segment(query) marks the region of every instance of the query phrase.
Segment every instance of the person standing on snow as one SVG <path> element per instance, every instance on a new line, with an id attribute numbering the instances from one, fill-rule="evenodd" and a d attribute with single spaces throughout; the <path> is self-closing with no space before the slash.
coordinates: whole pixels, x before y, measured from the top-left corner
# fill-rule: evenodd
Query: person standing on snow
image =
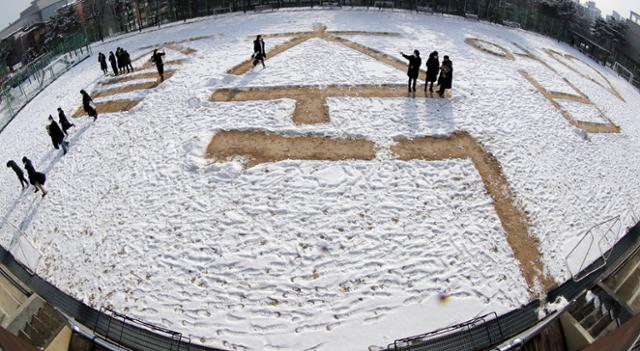
<path id="1" fill-rule="evenodd" d="M 54 148 L 57 149 L 61 146 L 63 150 L 63 154 L 67 155 L 66 154 L 68 149 L 68 142 L 64 141 L 65 135 L 60 126 L 56 123 L 51 115 L 48 118 L 50 123 L 47 127 L 50 136 L 53 144 Z"/>
<path id="2" fill-rule="evenodd" d="M 117 62 L 114 53 L 111 51 L 109 55 L 109 61 L 111 65 L 111 67 L 115 75 L 117 76 L 119 73 L 117 66 Z"/>
<path id="3" fill-rule="evenodd" d="M 123 63 L 122 50 L 119 46 L 116 50 L 115 55 L 116 60 L 118 69 L 121 74 L 124 74 L 124 70 L 123 67 L 124 67 Z"/>
<path id="4" fill-rule="evenodd" d="M 262 64 L 263 68 L 266 68 L 264 61 L 266 58 L 266 54 L 264 40 L 263 40 L 261 35 L 258 35 L 256 38 L 253 43 L 254 47 L 254 52 L 252 56 L 253 58 L 253 64 L 254 68 L 260 61 Z"/>
<path id="5" fill-rule="evenodd" d="M 12 160 L 11 160 L 7 162 L 7 167 L 12 169 L 14 171 L 20 182 L 23 190 L 27 188 L 29 186 L 29 182 L 24 178 L 24 173 L 16 163 Z"/>
<path id="6" fill-rule="evenodd" d="M 90 106 L 93 102 L 92 98 L 89 95 L 86 91 L 82 90 L 80 92 L 82 96 L 83 100 L 83 107 L 85 111 L 89 116 L 94 118 L 94 121 L 97 120 L 98 115 L 97 112 L 94 107 Z"/>
<path id="7" fill-rule="evenodd" d="M 98 60 L 100 64 L 101 69 L 105 75 L 108 74 L 108 67 L 106 61 L 106 56 L 102 53 L 100 52 L 98 56 Z"/>
<path id="8" fill-rule="evenodd" d="M 424 87 L 425 93 L 430 82 L 429 91 L 433 94 L 433 86 L 437 79 L 440 65 L 438 57 L 438 53 L 439 52 L 435 51 L 430 54 L 426 64 L 427 69 L 426 74 L 425 89 Z"/>
<path id="9" fill-rule="evenodd" d="M 441 98 L 444 96 L 446 89 L 451 89 L 452 85 L 453 69 L 452 65 L 452 61 L 450 61 L 449 57 L 445 55 L 443 59 L 442 65 L 440 69 L 440 76 L 438 80 L 438 83 L 440 87 L 438 93 Z"/>
<path id="10" fill-rule="evenodd" d="M 420 55 L 418 50 L 414 50 L 414 54 L 410 56 L 406 55 L 402 52 L 400 53 L 405 59 L 409 60 L 409 65 L 407 74 L 409 78 L 408 89 L 409 92 L 416 92 L 416 83 L 420 72 L 421 60 Z"/>
<path id="11" fill-rule="evenodd" d="M 65 136 L 68 136 L 67 130 L 76 125 L 71 123 L 70 123 L 61 107 L 58 107 L 57 112 L 58 110 L 59 121 L 61 128 L 62 126 L 62 131 L 64 132 Z"/>
<path id="12" fill-rule="evenodd" d="M 125 61 L 125 63 L 124 61 L 125 67 L 129 73 L 134 71 L 132 64 L 130 55 L 127 51 L 123 49 L 122 51 L 122 55 Z"/>
<path id="13" fill-rule="evenodd" d="M 164 66 L 162 56 L 166 56 L 164 52 L 159 53 L 156 48 L 154 51 L 151 57 L 150 61 L 155 63 L 158 73 L 160 76 L 161 81 L 164 81 Z"/>
<path id="14" fill-rule="evenodd" d="M 43 187 L 46 181 L 46 177 L 45 174 L 36 171 L 31 161 L 25 156 L 21 159 L 27 172 L 30 183 L 36 187 L 35 193 L 42 190 L 42 195 L 43 199 L 47 194 L 47 190 Z"/>

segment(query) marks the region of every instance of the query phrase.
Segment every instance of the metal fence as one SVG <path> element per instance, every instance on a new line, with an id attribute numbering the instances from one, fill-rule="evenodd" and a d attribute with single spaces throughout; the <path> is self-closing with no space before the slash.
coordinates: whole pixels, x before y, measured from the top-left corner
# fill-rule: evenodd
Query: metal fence
<path id="1" fill-rule="evenodd" d="M 447 327 L 428 333 L 397 340 L 387 348 L 400 351 L 409 350 L 453 350 L 457 349 L 466 350 L 482 350 L 504 340 L 504 336 L 501 325 L 496 313 L 490 313 L 459 324 Z M 459 342 L 453 346 L 450 335 L 454 333 L 460 335 L 454 339 Z"/>
<path id="2" fill-rule="evenodd" d="M 54 81 L 73 67 L 91 56 L 91 50 L 86 36 L 79 34 L 69 38 L 65 42 L 20 69 L 3 82 L 0 92 L 0 133 L 24 107 Z"/>
<path id="3" fill-rule="evenodd" d="M 84 326 L 94 331 L 97 336 L 114 344 L 131 350 L 150 351 L 223 351 L 219 349 L 193 344 L 189 338 L 177 333 L 106 309 L 98 310 L 88 306 L 58 289 L 40 277 L 32 273 L 18 262 L 10 252 L 0 246 L 0 261 L 12 274 L 49 303 Z M 483 316 L 455 326 L 416 336 L 399 339 L 387 348 L 391 350 L 414 351 L 433 351 L 438 350 L 459 351 L 484 350 L 500 343 L 507 339 L 523 332 L 539 323 L 538 311 L 542 303 L 537 299 L 524 306 L 500 316 L 493 314 Z M 571 279 L 547 293 L 547 301 L 555 301 L 557 297 L 562 296 L 570 301 L 595 284 L 602 278 L 603 273 L 617 265 L 630 249 L 636 247 L 640 238 L 640 223 L 629 230 L 606 254 L 609 258 L 605 263 L 598 261 L 585 268 L 585 272 L 593 272 L 579 281 Z"/>
<path id="4" fill-rule="evenodd" d="M 106 310 L 97 310 L 88 306 L 65 293 L 37 275 L 31 273 L 17 261 L 10 252 L 0 246 L 0 262 L 17 278 L 54 307 L 84 326 L 94 331 L 97 336 L 114 344 L 131 350 L 148 351 L 223 351 L 219 349 L 193 344 L 179 333 L 170 331 L 163 328 Z"/>
<path id="5" fill-rule="evenodd" d="M 523 332 L 539 323 L 538 311 L 542 304 L 541 300 L 535 300 L 525 306 L 484 322 L 487 326 L 483 324 L 476 324 L 475 319 L 452 327 L 426 334 L 396 340 L 393 344 L 389 345 L 387 350 L 400 351 L 466 351 L 485 350 Z M 572 301 L 585 291 L 593 286 L 602 279 L 604 274 L 619 264 L 626 257 L 630 250 L 636 247 L 640 241 L 640 223 L 633 227 L 609 250 L 602 256 L 582 270 L 580 274 L 581 280 L 571 279 L 547 293 L 546 300 L 553 301 L 562 296 L 568 301 Z M 499 330 L 503 338 L 499 340 L 480 336 L 488 334 L 482 330 Z M 470 335 L 469 328 L 469 322 L 473 325 L 474 333 Z"/>

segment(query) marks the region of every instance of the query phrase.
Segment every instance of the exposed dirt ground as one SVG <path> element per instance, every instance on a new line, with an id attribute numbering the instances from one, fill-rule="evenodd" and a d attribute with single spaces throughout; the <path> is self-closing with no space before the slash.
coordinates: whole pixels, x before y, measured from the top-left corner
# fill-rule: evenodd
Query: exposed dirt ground
<path id="1" fill-rule="evenodd" d="M 126 93 L 134 91 L 151 89 L 157 87 L 161 83 L 158 79 L 157 81 L 134 84 L 112 89 L 104 90 L 92 93 L 91 96 L 94 98 L 98 98 L 110 96 L 120 94 Z"/>
<path id="2" fill-rule="evenodd" d="M 96 110 L 98 114 L 119 112 L 126 111 L 130 110 L 138 104 L 142 100 L 117 100 L 101 103 L 96 104 Z M 73 114 L 72 117 L 76 118 L 87 115 L 82 106 L 81 105 Z"/>
<path id="3" fill-rule="evenodd" d="M 548 92 L 554 99 L 563 100 L 568 100 L 578 102 L 584 104 L 592 104 L 592 103 L 588 98 L 588 97 L 571 94 L 565 93 L 564 92 L 548 91 Z"/>
<path id="4" fill-rule="evenodd" d="M 550 70 L 555 73 L 558 73 L 556 69 L 545 61 L 533 54 L 528 50 L 520 45 L 520 44 L 513 42 L 512 44 L 514 45 L 521 50 L 522 50 L 522 53 L 516 53 L 517 56 L 527 58 L 534 60 L 543 65 Z"/>
<path id="5" fill-rule="evenodd" d="M 172 60 L 164 62 L 164 64 L 165 66 L 170 65 L 181 65 L 187 62 L 186 61 L 185 59 L 178 59 L 176 60 Z M 150 62 L 146 62 L 142 67 L 142 69 L 147 69 L 155 67 L 155 63 L 148 61 Z"/>
<path id="6" fill-rule="evenodd" d="M 597 109 L 598 109 L 600 118 L 606 123 L 601 124 L 597 123 L 580 121 L 575 119 L 572 114 L 567 111 L 556 101 L 559 99 L 566 99 L 565 94 L 557 95 L 553 95 L 559 93 L 552 93 L 548 91 L 536 80 L 523 70 L 517 71 L 546 98 L 561 114 L 570 124 L 589 133 L 620 133 L 620 127 L 616 125 L 596 106 L 591 103 L 586 96 L 573 85 L 567 81 L 569 84 L 580 96 L 572 96 L 569 100 L 581 102 L 592 106 Z"/>
<path id="7" fill-rule="evenodd" d="M 227 102 L 273 100 L 287 98 L 296 100 L 296 106 L 293 116 L 294 124 L 311 124 L 328 123 L 330 119 L 325 100 L 329 97 L 352 97 L 375 98 L 404 98 L 408 97 L 423 98 L 440 98 L 437 94 L 421 92 L 409 94 L 405 85 L 356 85 L 354 86 L 332 86 L 324 87 L 302 86 L 272 87 L 265 87 L 245 89 L 222 89 L 215 91 L 209 99 L 216 102 Z M 445 98 L 451 97 L 447 91 Z"/>
<path id="8" fill-rule="evenodd" d="M 396 68 L 402 71 L 406 71 L 408 66 L 408 61 L 403 60 L 388 55 L 376 50 L 357 43 L 351 41 L 347 39 L 339 37 L 330 36 L 326 39 L 334 42 L 339 43 L 347 47 L 369 56 L 379 61 L 388 65 Z M 419 77 L 420 80 L 425 81 L 426 79 L 426 71 L 421 69 Z"/>
<path id="9" fill-rule="evenodd" d="M 427 137 L 413 140 L 407 139 L 398 140 L 397 144 L 390 149 L 400 160 L 422 160 L 433 161 L 451 159 L 471 159 L 482 178 L 485 187 L 492 199 L 499 218 L 507 235 L 507 240 L 513 251 L 532 294 L 536 295 L 540 286 L 546 290 L 554 286 L 556 282 L 544 275 L 544 264 L 535 239 L 530 237 L 528 231 L 528 220 L 522 211 L 516 206 L 507 181 L 502 172 L 499 162 L 480 145 L 475 139 L 465 132 L 459 132 L 447 137 Z M 372 160 L 375 156 L 375 145 L 372 141 L 351 139 L 334 139 L 325 137 L 307 136 L 288 137 L 264 132 L 227 131 L 216 134 L 207 147 L 207 157 L 222 162 L 240 158 L 246 159 L 245 167 L 249 168 L 262 163 L 275 162 L 289 159 L 300 160 Z"/>
<path id="10" fill-rule="evenodd" d="M 275 162 L 289 159 L 302 160 L 372 160 L 375 156 L 374 143 L 366 140 L 346 139 L 334 139 L 326 137 L 308 136 L 288 137 L 262 132 L 227 131 L 216 134 L 208 145 L 207 156 L 217 161 L 227 161 L 235 158 L 242 157 L 247 159 L 245 166 L 249 168 L 261 163 Z"/>
<path id="11" fill-rule="evenodd" d="M 142 50 L 151 49 L 161 46 L 180 44 L 190 42 L 207 39 L 214 37 L 216 36 L 214 35 L 205 35 L 207 36 L 202 36 L 194 37 L 178 41 L 171 41 L 156 45 L 150 45 L 142 47 L 139 47 L 138 50 Z M 149 52 L 148 56 L 151 56 L 152 52 Z"/>
<path id="12" fill-rule="evenodd" d="M 499 45 L 491 42 L 476 38 L 465 38 L 465 43 L 474 47 L 479 50 L 492 55 L 504 58 L 510 60 L 514 61 L 515 59 L 514 55 L 510 51 Z M 495 51 L 490 50 L 479 44 L 482 43 L 499 48 L 503 53 L 499 53 Z"/>
<path id="13" fill-rule="evenodd" d="M 458 132 L 448 137 L 427 137 L 413 140 L 407 139 L 399 140 L 392 150 L 400 160 L 426 160 L 431 161 L 451 159 L 471 159 L 481 176 L 487 191 L 493 200 L 496 211 L 504 229 L 507 234 L 507 240 L 513 251 L 515 257 L 526 280 L 531 294 L 538 295 L 542 292 L 537 290 L 541 286 L 545 291 L 554 286 L 555 282 L 544 274 L 544 265 L 535 239 L 529 236 L 528 229 L 528 220 L 523 212 L 516 206 L 507 181 L 496 158 L 485 150 L 475 139 L 465 132 Z"/>
<path id="14" fill-rule="evenodd" d="M 271 58 L 293 47 L 313 38 L 318 38 L 333 42 L 338 43 L 369 56 L 386 64 L 401 70 L 406 70 L 408 63 L 397 58 L 392 57 L 378 51 L 356 43 L 344 38 L 339 35 L 358 35 L 389 36 L 396 37 L 400 34 L 388 32 L 343 31 L 327 32 L 326 27 L 320 26 L 309 32 L 298 32 L 280 33 L 265 35 L 264 38 L 288 37 L 294 37 L 286 43 L 277 46 L 267 52 L 267 58 Z M 228 74 L 241 75 L 246 73 L 253 67 L 252 60 L 249 59 L 227 71 Z M 426 80 L 426 72 L 421 70 L 420 79 Z"/>
<path id="15" fill-rule="evenodd" d="M 615 88 L 609 80 L 600 72 L 593 68 L 588 64 L 573 56 L 568 54 L 563 54 L 552 49 L 548 49 L 548 48 L 543 50 L 551 57 L 558 62 L 571 70 L 584 78 L 589 80 L 593 82 L 607 90 L 622 101 L 625 102 L 624 98 L 620 94 Z M 577 61 L 588 67 L 606 82 L 608 86 L 604 86 L 601 82 L 581 72 L 574 67 L 569 63 L 565 60 L 572 61 Z"/>
<path id="16" fill-rule="evenodd" d="M 299 37 L 295 37 L 283 44 L 275 46 L 270 50 L 266 53 L 267 58 L 272 58 L 277 55 L 282 53 L 293 47 L 302 43 L 312 38 L 312 36 L 301 36 Z M 253 59 L 249 59 L 227 71 L 228 74 L 241 75 L 247 73 L 253 66 Z"/>
<path id="17" fill-rule="evenodd" d="M 138 80 L 155 78 L 159 79 L 159 75 L 155 72 L 149 72 L 147 73 L 133 74 L 115 77 L 115 78 L 100 82 L 100 85 L 111 85 L 118 84 L 126 82 Z M 165 71 L 164 75 L 166 80 L 172 77 L 174 71 Z"/>
<path id="18" fill-rule="evenodd" d="M 164 45 L 167 47 L 173 50 L 180 52 L 185 55 L 190 56 L 197 52 L 197 50 L 188 47 L 184 47 L 178 44 L 174 44 L 170 43 Z"/>

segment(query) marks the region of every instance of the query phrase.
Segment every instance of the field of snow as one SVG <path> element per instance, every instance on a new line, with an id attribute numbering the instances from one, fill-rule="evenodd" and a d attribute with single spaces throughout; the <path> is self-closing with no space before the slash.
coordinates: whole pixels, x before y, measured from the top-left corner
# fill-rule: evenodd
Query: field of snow
<path id="1" fill-rule="evenodd" d="M 600 115 L 600 111 L 594 106 L 580 103 L 569 100 L 561 101 L 559 103 L 563 108 L 574 116 L 576 116 L 576 119 L 581 121 L 588 122 L 605 124 L 607 121 L 602 119 Z"/>
<path id="2" fill-rule="evenodd" d="M 52 147 L 44 126 L 48 115 L 61 105 L 68 115 L 82 103 L 79 90 L 96 91 L 135 84 L 130 82 L 106 86 L 95 55 L 52 83 L 0 135 L 4 160 L 30 157 L 38 170 L 46 171 L 49 195 L 44 199 L 30 190 L 22 192 L 11 170 L 0 171 L 0 244 L 8 248 L 27 239 L 42 255 L 35 271 L 66 292 L 93 306 L 106 306 L 180 332 L 205 345 L 244 350 L 364 350 L 371 345 L 382 346 L 400 337 L 425 332 L 490 312 L 503 313 L 533 300 L 481 177 L 470 160 L 397 161 L 387 149 L 399 139 L 467 132 L 499 161 L 517 205 L 528 216 L 530 236 L 538 242 L 547 274 L 559 283 L 570 278 L 564 259 L 589 227 L 619 214 L 625 227 L 640 198 L 640 148 L 639 93 L 612 72 L 595 64 L 627 101 L 623 102 L 609 91 L 560 64 L 544 52 L 545 47 L 591 62 L 574 49 L 539 35 L 454 17 L 363 10 L 288 10 L 269 13 L 224 15 L 127 36 L 93 47 L 94 53 L 123 47 L 140 60 L 134 63 L 137 68 L 148 59 L 149 46 L 203 36 L 208 38 L 178 44 L 198 51 L 190 56 L 168 48 L 166 60 L 185 59 L 184 64 L 165 67 L 175 75 L 155 88 L 105 97 L 96 102 L 127 98 L 144 99 L 132 111 L 101 115 L 97 121 L 77 119 L 70 135 L 70 152 L 64 157 Z M 259 67 L 240 77 L 224 73 L 249 57 L 255 34 L 310 31 L 320 23 L 332 30 L 396 32 L 401 37 L 348 36 L 344 37 L 394 57 L 417 48 L 425 59 L 433 49 L 452 58 L 454 71 L 452 99 L 396 98 L 328 98 L 329 124 L 295 125 L 291 117 L 296 102 L 289 100 L 211 103 L 209 96 L 218 88 L 305 85 L 406 84 L 406 73 L 334 42 L 312 39 L 266 61 L 267 69 Z M 240 162 L 218 163 L 206 158 L 205 148 L 217 132 L 226 130 L 266 131 L 282 135 L 320 135 L 371 139 L 379 148 L 373 161 L 282 161 L 244 169 Z M 519 72 L 523 68 L 547 90 L 577 94 L 561 79 L 566 77 L 622 129 L 619 134 L 588 134 L 572 126 Z M 517 42 L 558 70 L 557 75 L 532 59 L 516 56 L 513 62 L 465 45 L 465 38 L 480 38 L 518 53 Z M 604 123 L 586 108 L 562 101 L 577 120 Z M 267 50 L 289 38 L 266 39 Z M 591 259 L 598 253 L 582 251 Z"/>

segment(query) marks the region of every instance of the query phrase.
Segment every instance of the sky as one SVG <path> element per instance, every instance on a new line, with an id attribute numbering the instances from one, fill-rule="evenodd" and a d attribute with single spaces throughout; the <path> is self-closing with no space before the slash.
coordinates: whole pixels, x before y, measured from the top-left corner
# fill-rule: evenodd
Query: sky
<path id="1" fill-rule="evenodd" d="M 636 13 L 640 13 L 640 0 L 594 0 L 599 8 L 603 11 L 603 16 L 606 15 L 611 14 L 612 10 L 615 10 L 621 14 L 624 18 L 628 18 L 631 10 L 635 11 Z M 30 5 L 31 0 L 0 0 L 2 3 L 2 11 L 0 11 L 0 29 L 4 28 L 9 25 L 10 22 L 14 22 L 19 17 L 19 13 Z M 579 1 L 583 4 L 587 1 L 586 0 Z"/>
<path id="2" fill-rule="evenodd" d="M 617 11 L 621 15 L 625 18 L 629 18 L 630 10 L 640 14 L 640 0 L 594 0 L 598 8 L 602 9 L 603 16 L 610 15 L 613 10 Z M 584 0 L 579 1 L 583 4 L 587 1 Z"/>
<path id="3" fill-rule="evenodd" d="M 0 0 L 2 3 L 0 14 L 0 30 L 8 26 L 8 24 L 17 20 L 21 11 L 27 8 L 31 2 L 30 0 Z"/>

